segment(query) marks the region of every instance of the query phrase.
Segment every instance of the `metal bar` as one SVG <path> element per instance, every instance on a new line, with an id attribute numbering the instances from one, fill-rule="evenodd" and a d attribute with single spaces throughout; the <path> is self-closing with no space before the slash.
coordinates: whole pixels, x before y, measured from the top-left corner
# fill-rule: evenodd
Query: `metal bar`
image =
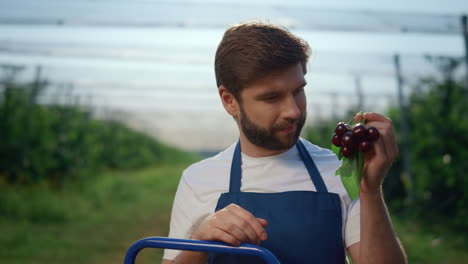
<path id="1" fill-rule="evenodd" d="M 280 264 L 279 260 L 267 249 L 257 246 L 249 244 L 243 244 L 238 247 L 230 246 L 224 243 L 218 242 L 183 239 L 179 239 L 163 237 L 149 237 L 137 241 L 129 248 L 125 257 L 125 264 L 134 264 L 137 255 L 143 248 L 161 248 L 181 250 L 200 251 L 206 252 L 223 253 L 257 256 L 265 260 L 267 264 Z"/>
<path id="2" fill-rule="evenodd" d="M 358 111 L 363 111 L 364 103 L 364 97 L 362 92 L 361 79 L 359 75 L 356 75 L 355 77 L 355 81 L 356 95 L 358 99 Z"/>

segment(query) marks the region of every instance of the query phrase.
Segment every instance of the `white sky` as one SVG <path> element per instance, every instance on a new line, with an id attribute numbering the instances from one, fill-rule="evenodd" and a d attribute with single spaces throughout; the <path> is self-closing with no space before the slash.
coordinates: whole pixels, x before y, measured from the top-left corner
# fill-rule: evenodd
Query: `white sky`
<path id="1" fill-rule="evenodd" d="M 355 0 L 351 1 L 333 0 L 321 1 L 323 0 L 291 0 L 286 3 L 291 6 L 310 7 L 324 9 L 328 8 L 339 9 L 344 9 L 361 10 L 365 9 L 372 10 L 387 11 L 427 13 L 445 14 L 454 14 L 458 15 L 463 13 L 467 13 L 468 9 L 468 2 L 461 0 L 393 0 L 389 1 L 375 0 Z M 271 4 L 284 5 L 284 0 L 201 0 L 188 0 L 179 2 L 204 3 L 229 3 L 248 4 L 257 3 L 269 5 Z"/>

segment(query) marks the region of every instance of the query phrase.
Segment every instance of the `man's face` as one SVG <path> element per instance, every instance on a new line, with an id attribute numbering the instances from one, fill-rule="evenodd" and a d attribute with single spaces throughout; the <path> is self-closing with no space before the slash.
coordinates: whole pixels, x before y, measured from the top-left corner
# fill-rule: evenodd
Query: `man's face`
<path id="1" fill-rule="evenodd" d="M 299 62 L 298 64 L 283 71 L 273 73 L 268 76 L 257 81 L 253 84 L 245 88 L 241 93 L 240 114 L 238 119 L 242 132 L 251 143 L 259 147 L 271 150 L 283 150 L 288 149 L 295 145 L 305 121 L 306 117 L 306 99 L 304 91 L 305 82 L 302 66 Z"/>

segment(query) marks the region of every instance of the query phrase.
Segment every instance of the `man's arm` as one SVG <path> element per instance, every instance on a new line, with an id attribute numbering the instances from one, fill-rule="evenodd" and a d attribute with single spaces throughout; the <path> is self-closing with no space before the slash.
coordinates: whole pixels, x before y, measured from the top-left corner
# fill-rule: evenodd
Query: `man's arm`
<path id="1" fill-rule="evenodd" d="M 350 254 L 354 264 L 383 263 L 407 263 L 404 251 L 393 230 L 388 212 L 383 198 L 382 187 L 383 179 L 398 154 L 398 150 L 392 126 L 391 120 L 381 115 L 374 113 L 366 113 L 365 116 L 367 122 L 366 126 L 375 126 L 379 131 L 380 137 L 375 143 L 373 152 L 365 154 L 365 173 L 360 184 L 360 192 L 359 196 L 361 205 L 360 220 L 360 241 L 348 248 Z"/>
<path id="2" fill-rule="evenodd" d="M 176 258 L 175 260 L 164 260 L 163 259 L 162 264 L 171 264 L 190 263 L 206 263 L 208 255 L 204 252 L 188 251 L 182 251 Z"/>
<path id="3" fill-rule="evenodd" d="M 360 223 L 361 227 L 361 235 L 360 242 L 357 243 L 348 248 L 349 252 L 354 264 L 379 263 L 406 263 L 406 258 L 404 251 L 395 234 L 392 227 L 389 215 L 382 196 L 382 192 L 374 193 L 360 193 L 361 211 Z"/>

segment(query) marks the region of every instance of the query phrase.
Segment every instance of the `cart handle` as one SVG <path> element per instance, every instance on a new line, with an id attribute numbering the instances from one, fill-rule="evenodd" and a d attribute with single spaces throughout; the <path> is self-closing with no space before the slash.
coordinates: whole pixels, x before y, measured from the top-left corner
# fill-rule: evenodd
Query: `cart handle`
<path id="1" fill-rule="evenodd" d="M 125 257 L 125 264 L 134 264 L 137 255 L 143 248 L 163 248 L 181 250 L 199 251 L 208 252 L 239 254 L 257 256 L 262 258 L 268 264 L 280 264 L 277 258 L 268 250 L 262 247 L 250 244 L 241 244 L 239 247 L 231 246 L 221 242 L 203 241 L 199 240 L 179 239 L 163 237 L 148 237 L 136 241 L 128 250 Z"/>

